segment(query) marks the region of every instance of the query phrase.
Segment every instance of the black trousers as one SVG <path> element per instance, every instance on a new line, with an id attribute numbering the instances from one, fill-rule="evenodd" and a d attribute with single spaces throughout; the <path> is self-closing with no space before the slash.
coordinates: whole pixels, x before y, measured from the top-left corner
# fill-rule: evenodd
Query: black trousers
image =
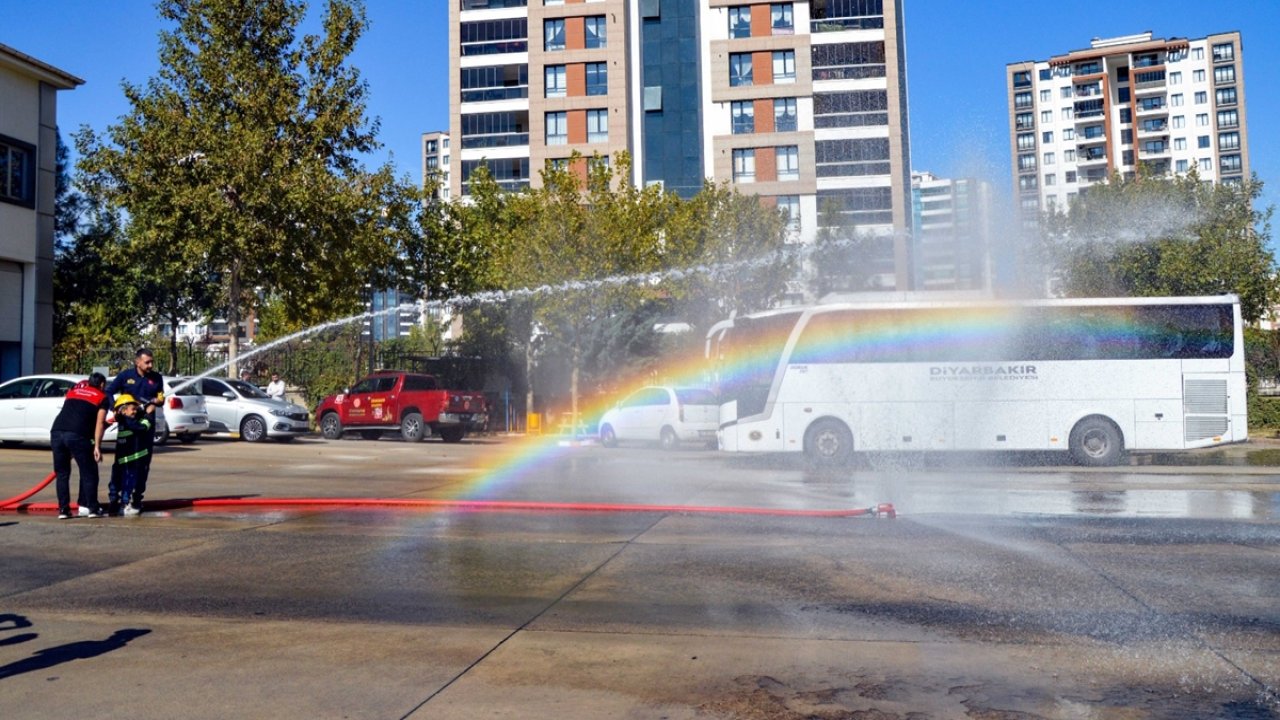
<path id="1" fill-rule="evenodd" d="M 53 457 L 57 498 L 60 511 L 70 510 L 70 495 L 69 480 L 71 469 L 71 462 L 74 458 L 79 471 L 79 489 L 77 505 L 96 511 L 99 507 L 98 497 L 99 475 L 98 463 L 93 458 L 93 442 L 91 438 L 73 432 L 63 431 L 51 431 L 51 443 Z"/>

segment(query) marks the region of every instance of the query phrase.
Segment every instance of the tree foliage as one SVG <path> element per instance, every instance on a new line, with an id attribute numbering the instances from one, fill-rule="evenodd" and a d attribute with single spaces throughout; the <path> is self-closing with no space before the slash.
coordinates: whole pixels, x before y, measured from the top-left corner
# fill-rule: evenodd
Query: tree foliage
<path id="1" fill-rule="evenodd" d="M 160 0 L 159 13 L 173 28 L 160 33 L 160 72 L 143 86 L 123 84 L 131 110 L 101 138 L 87 128 L 76 136 L 85 182 L 94 194 L 129 214 L 128 250 L 132 262 L 161 284 L 214 284 L 221 292 L 229 324 L 237 324 L 245 291 L 260 287 L 279 298 L 289 319 L 310 322 L 349 312 L 358 307 L 365 282 L 388 288 L 402 279 L 404 248 L 414 240 L 407 230 L 405 189 L 388 166 L 366 172 L 357 157 L 376 148 L 377 123 L 365 119 L 366 85 L 346 62 L 365 27 L 364 9 L 353 0 L 328 0 L 319 35 L 296 35 L 306 7 L 298 0 Z"/>
<path id="2" fill-rule="evenodd" d="M 1202 182 L 1194 173 L 1176 177 L 1137 177 L 1128 181 L 1114 175 L 1108 182 L 1090 187 L 1088 193 L 1077 198 L 1066 212 L 1050 215 L 1046 223 L 1050 250 L 1066 294 L 1074 296 L 1165 296 L 1234 293 L 1239 295 L 1246 322 L 1259 320 L 1279 296 L 1274 255 L 1269 249 L 1271 208 L 1257 210 L 1254 206 L 1261 194 L 1263 184 L 1256 177 L 1236 185 Z"/>

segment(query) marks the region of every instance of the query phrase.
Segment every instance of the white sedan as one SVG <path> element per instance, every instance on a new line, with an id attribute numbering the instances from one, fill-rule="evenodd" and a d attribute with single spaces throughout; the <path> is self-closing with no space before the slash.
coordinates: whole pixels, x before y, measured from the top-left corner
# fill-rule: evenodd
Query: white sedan
<path id="1" fill-rule="evenodd" d="M 83 375 L 65 374 L 47 374 L 21 377 L 10 380 L 0 385 L 0 441 L 7 444 L 20 443 L 48 445 L 50 441 L 50 428 L 62 407 L 65 394 L 77 383 L 87 378 Z M 162 407 L 157 413 L 156 435 L 158 440 L 168 439 L 168 429 Z M 116 425 L 109 424 L 104 435 L 104 443 L 115 441 Z"/>
<path id="2" fill-rule="evenodd" d="M 673 449 L 683 442 L 695 442 L 715 448 L 719 414 L 719 404 L 714 394 L 706 389 L 685 387 L 651 386 L 637 390 L 604 414 L 599 423 L 600 442 L 606 447 L 614 447 L 621 441 L 655 442 L 664 449 Z"/>

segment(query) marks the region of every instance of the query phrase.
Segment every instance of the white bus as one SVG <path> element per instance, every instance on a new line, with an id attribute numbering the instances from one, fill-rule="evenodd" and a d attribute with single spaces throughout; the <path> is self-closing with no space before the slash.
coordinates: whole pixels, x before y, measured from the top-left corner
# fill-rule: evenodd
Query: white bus
<path id="1" fill-rule="evenodd" d="M 1009 302 L 899 302 L 821 305 L 781 309 L 732 318 L 710 329 L 706 351 L 716 370 L 721 403 L 719 443 L 728 452 L 804 452 L 817 464 L 835 465 L 847 462 L 854 451 L 1067 450 L 1081 465 L 1117 464 L 1127 450 L 1164 450 L 1196 448 L 1247 440 L 1244 347 L 1239 299 L 1234 296 L 1164 298 L 1068 299 Z"/>

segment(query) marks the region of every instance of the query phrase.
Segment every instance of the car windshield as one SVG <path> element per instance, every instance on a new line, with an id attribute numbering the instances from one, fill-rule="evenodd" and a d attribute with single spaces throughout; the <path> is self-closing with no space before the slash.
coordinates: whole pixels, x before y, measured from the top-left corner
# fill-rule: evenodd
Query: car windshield
<path id="1" fill-rule="evenodd" d="M 266 393 L 256 386 L 240 380 L 229 379 L 224 381 L 234 389 L 240 395 L 247 398 L 255 398 L 268 399 L 269 397 Z"/>
<path id="2" fill-rule="evenodd" d="M 680 403 L 686 405 L 717 405 L 719 404 L 714 394 L 709 390 L 694 388 L 676 388 L 677 397 Z"/>

